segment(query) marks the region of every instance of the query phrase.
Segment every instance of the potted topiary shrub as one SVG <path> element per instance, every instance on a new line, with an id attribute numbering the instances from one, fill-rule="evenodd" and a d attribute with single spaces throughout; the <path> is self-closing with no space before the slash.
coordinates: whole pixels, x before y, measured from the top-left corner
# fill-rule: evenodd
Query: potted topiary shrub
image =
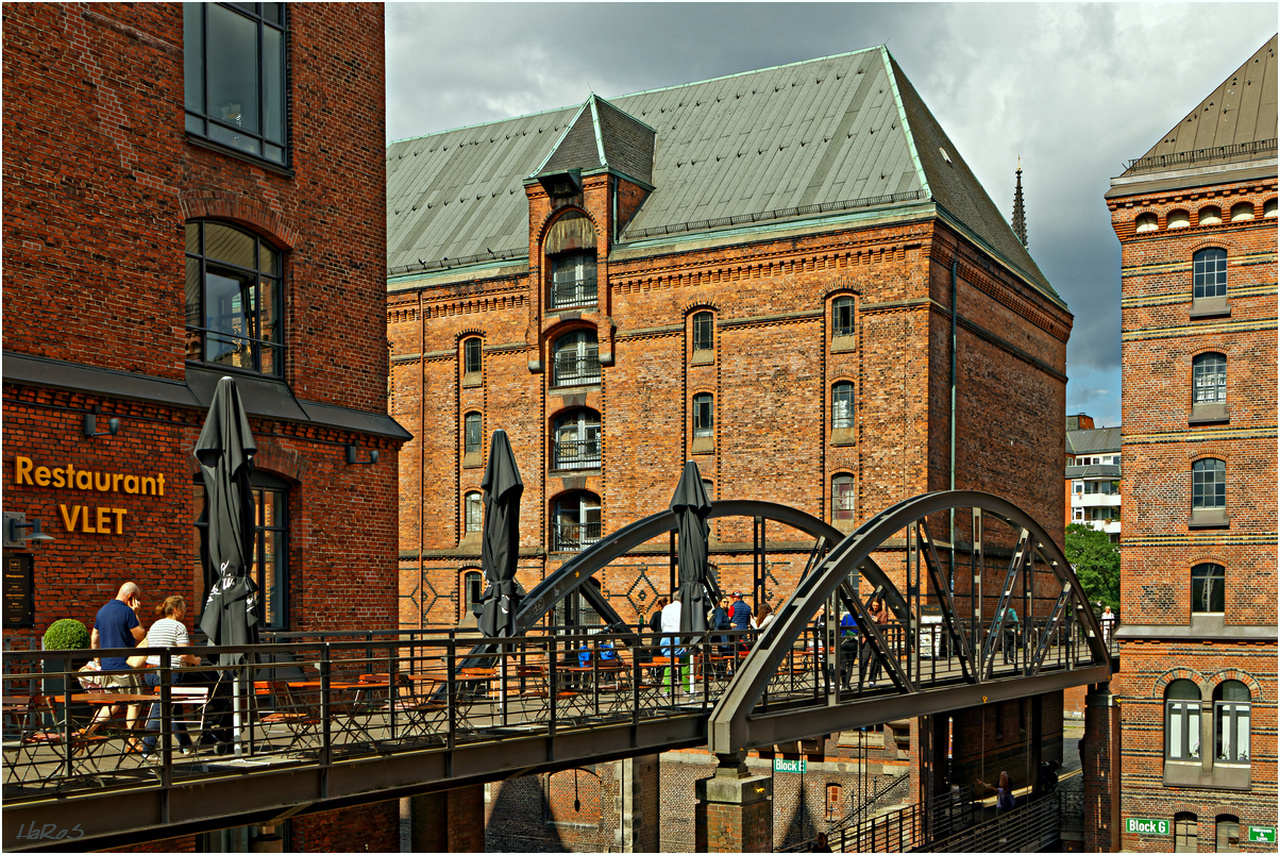
<path id="1" fill-rule="evenodd" d="M 47 651 L 62 650 L 87 650 L 90 646 L 90 633 L 81 621 L 67 618 L 54 621 L 48 628 L 42 638 L 42 648 Z M 42 658 L 42 671 L 50 676 L 43 677 L 43 693 L 50 695 L 60 696 L 67 690 L 66 675 L 75 671 L 88 657 L 74 655 L 66 658 L 48 657 Z M 70 687 L 72 692 L 78 692 L 82 688 L 74 682 Z M 47 722 L 46 726 L 52 726 L 52 722 Z"/>

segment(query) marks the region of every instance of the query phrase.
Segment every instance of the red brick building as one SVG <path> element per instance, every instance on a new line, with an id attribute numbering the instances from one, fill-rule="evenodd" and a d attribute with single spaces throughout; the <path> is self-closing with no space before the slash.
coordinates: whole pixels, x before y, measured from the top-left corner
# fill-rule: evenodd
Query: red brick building
<path id="1" fill-rule="evenodd" d="M 955 486 L 1005 494 L 1060 534 L 1065 348 L 1072 317 L 886 50 L 874 49 L 566 108 L 397 142 L 387 148 L 389 304 L 393 415 L 416 435 L 401 455 L 401 625 L 466 623 L 479 588 L 480 480 L 491 430 L 507 431 L 524 478 L 519 579 L 528 589 L 585 544 L 667 505 L 685 459 L 696 460 L 714 498 L 754 498 L 794 505 L 847 529 L 908 495 Z M 628 621 L 643 620 L 669 585 L 664 543 L 599 581 L 614 608 Z M 724 587 L 751 589 L 751 523 L 721 520 L 712 525 L 712 556 Z M 778 601 L 809 554 L 806 542 L 788 557 L 782 532 L 770 535 L 771 566 L 757 595 Z"/>
<path id="2" fill-rule="evenodd" d="M 3 390 L 5 511 L 38 521 L 53 540 L 37 544 L 6 524 L 5 573 L 29 574 L 32 597 L 5 597 L 5 645 L 34 645 L 51 621 L 71 616 L 87 623 L 126 579 L 140 584 L 148 607 L 175 593 L 198 605 L 205 597 L 194 528 L 202 503 L 192 451 L 217 378 L 235 376 L 257 441 L 258 572 L 268 629 L 309 630 L 394 624 L 397 450 L 408 435 L 386 412 L 384 175 L 377 141 L 384 132 L 384 26 L 381 6 L 370 4 L 67 4 L 13 4 L 4 6 Z M 295 819 L 293 844 L 313 849 L 396 848 L 394 819 L 355 830 L 349 818 L 329 828 L 322 817 Z"/>
<path id="3" fill-rule="evenodd" d="M 1124 528 L 1122 535 L 1120 673 L 1113 683 L 1120 705 L 1122 834 L 1113 845 L 1136 851 L 1275 851 L 1276 803 L 1277 380 L 1276 367 L 1277 42 L 1274 36 L 1117 179 L 1106 196 L 1122 251 L 1123 457 Z"/>
<path id="4" fill-rule="evenodd" d="M 392 351 L 392 414 L 415 435 L 401 452 L 401 626 L 468 625 L 480 591 L 481 482 L 491 431 L 506 430 L 523 476 L 518 579 L 529 590 L 585 545 L 667 506 L 686 459 L 696 460 L 713 499 L 761 499 L 798 507 L 847 531 L 902 498 L 951 486 L 995 492 L 1019 504 L 1062 540 L 1066 345 L 1072 317 L 888 52 L 883 47 L 616 98 L 404 140 L 388 146 L 388 325 Z M 710 557 L 723 588 L 781 603 L 808 559 L 813 540 L 770 524 L 765 572 L 754 575 L 752 520 L 713 521 Z M 671 585 L 665 538 L 596 574 L 609 605 L 628 622 L 644 621 Z M 579 818 L 558 797 L 566 784 L 598 788 L 598 779 L 563 772 L 549 779 L 495 784 L 491 804 L 500 823 L 517 822 L 507 805 L 540 803 L 561 839 Z M 654 821 L 620 817 L 618 846 L 687 848 L 695 844 L 691 812 Z M 528 840 L 531 831 L 490 821 L 487 832 L 493 840 Z M 661 761 L 664 802 L 683 785 L 666 754 Z M 823 785 L 853 798 L 849 773 L 831 773 Z M 618 769 L 598 773 L 625 789 L 644 774 Z M 779 843 L 792 829 L 774 828 Z"/>

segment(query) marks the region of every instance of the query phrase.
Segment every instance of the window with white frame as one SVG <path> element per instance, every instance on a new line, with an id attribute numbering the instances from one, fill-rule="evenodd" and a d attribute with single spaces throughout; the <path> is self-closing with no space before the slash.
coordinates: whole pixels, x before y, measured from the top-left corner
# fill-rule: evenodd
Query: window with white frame
<path id="1" fill-rule="evenodd" d="M 853 383 L 846 381 L 836 382 L 832 387 L 831 414 L 831 427 L 833 431 L 844 430 L 851 430 L 854 426 L 854 388 Z"/>
<path id="2" fill-rule="evenodd" d="M 1201 734 L 1200 725 L 1201 701 L 1199 688 L 1192 680 L 1180 679 L 1171 682 L 1165 690 L 1165 757 L 1170 760 L 1191 761 L 1199 760 L 1201 756 Z"/>
<path id="3" fill-rule="evenodd" d="M 594 250 L 585 250 L 560 253 L 551 257 L 552 289 L 550 304 L 552 308 L 580 306 L 594 306 L 598 304 L 597 287 L 597 271 L 596 254 Z"/>
<path id="4" fill-rule="evenodd" d="M 482 531 L 483 517 L 482 494 L 478 491 L 470 491 L 465 494 L 464 501 L 465 532 L 468 536 L 478 534 Z"/>
<path id="5" fill-rule="evenodd" d="M 843 523 L 850 524 L 854 521 L 855 505 L 854 479 L 852 475 L 841 473 L 833 476 L 831 481 L 832 501 L 832 523 L 838 527 Z"/>
<path id="6" fill-rule="evenodd" d="M 560 416 L 554 421 L 552 457 L 554 469 L 580 469 L 599 468 L 601 460 L 601 423 L 599 413 L 594 410 L 584 408 L 571 411 Z"/>
<path id="7" fill-rule="evenodd" d="M 1242 764 L 1250 762 L 1250 722 L 1251 694 L 1248 687 L 1239 680 L 1226 680 L 1215 687 L 1214 701 L 1215 760 L 1224 763 Z"/>
<path id="8" fill-rule="evenodd" d="M 601 536 L 601 508 L 599 496 L 586 491 L 577 491 L 558 498 L 554 504 L 552 524 L 552 547 L 554 551 L 575 552 L 597 542 Z"/>
<path id="9" fill-rule="evenodd" d="M 1193 357 L 1193 403 L 1198 404 L 1224 403 L 1226 399 L 1227 363 L 1225 355 L 1218 353 L 1204 353 Z"/>
<path id="10" fill-rule="evenodd" d="M 592 330 L 579 330 L 562 336 L 554 343 L 553 356 L 552 385 L 557 387 L 596 384 L 600 383 L 601 371 L 596 333 Z"/>

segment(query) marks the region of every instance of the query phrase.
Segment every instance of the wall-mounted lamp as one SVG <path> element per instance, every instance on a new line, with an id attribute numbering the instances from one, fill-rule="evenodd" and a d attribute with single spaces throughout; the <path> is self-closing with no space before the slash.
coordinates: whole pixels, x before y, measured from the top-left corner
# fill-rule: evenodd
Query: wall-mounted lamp
<path id="1" fill-rule="evenodd" d="M 83 433 L 86 438 L 108 435 L 117 435 L 120 428 L 120 419 L 116 418 L 111 418 L 106 422 L 108 430 L 104 431 L 97 431 L 97 417 L 96 413 L 85 413 L 83 421 Z"/>
<path id="2" fill-rule="evenodd" d="M 373 464 L 377 462 L 379 458 L 379 451 L 376 449 L 370 449 L 368 459 L 360 461 L 357 457 L 357 446 L 354 444 L 346 444 L 346 462 L 353 465 L 360 464 Z"/>
<path id="3" fill-rule="evenodd" d="M 53 541 L 53 537 L 42 532 L 40 519 L 33 518 L 31 522 L 27 522 L 25 513 L 15 512 L 4 512 L 3 516 L 4 524 L 3 546 L 7 548 L 11 547 L 22 548 L 26 547 L 28 541 L 40 542 Z M 31 534 L 23 534 L 26 529 L 31 529 Z"/>

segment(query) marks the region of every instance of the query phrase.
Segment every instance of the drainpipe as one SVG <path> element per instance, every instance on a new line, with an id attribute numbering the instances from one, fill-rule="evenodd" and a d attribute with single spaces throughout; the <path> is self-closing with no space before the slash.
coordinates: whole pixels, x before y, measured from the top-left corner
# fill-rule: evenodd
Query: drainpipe
<path id="1" fill-rule="evenodd" d="M 950 419 L 949 423 L 950 479 L 949 487 L 953 492 L 956 488 L 956 420 L 957 398 L 957 261 L 954 254 L 951 269 L 951 284 L 950 305 L 951 309 L 950 370 Z M 951 557 L 949 569 L 949 593 L 954 593 L 955 559 L 955 511 L 953 507 L 949 512 L 949 526 L 951 546 Z"/>

